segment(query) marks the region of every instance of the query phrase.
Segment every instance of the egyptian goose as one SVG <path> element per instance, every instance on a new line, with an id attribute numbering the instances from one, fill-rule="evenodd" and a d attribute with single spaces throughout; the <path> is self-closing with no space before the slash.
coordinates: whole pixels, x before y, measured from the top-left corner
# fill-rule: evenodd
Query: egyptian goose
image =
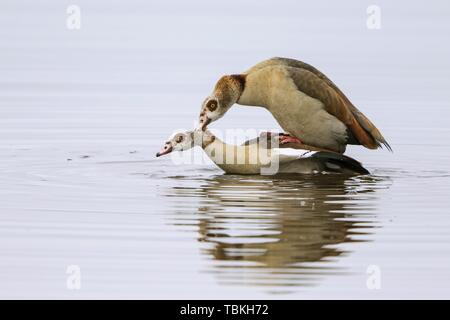
<path id="1" fill-rule="evenodd" d="M 357 161 L 351 158 L 338 153 L 322 151 L 316 152 L 305 150 L 303 154 L 296 150 L 289 149 L 296 152 L 292 153 L 283 148 L 276 148 L 280 137 L 276 134 L 267 135 L 263 133 L 260 137 L 246 142 L 241 145 L 234 145 L 226 144 L 209 131 L 197 130 L 177 133 L 168 141 L 167 141 L 161 151 L 156 154 L 157 157 L 167 154 L 173 151 L 184 151 L 192 148 L 195 146 L 201 146 L 210 159 L 221 169 L 227 173 L 234 174 L 264 174 L 297 173 L 302 174 L 323 173 L 368 174 L 369 172 Z"/>
<path id="2" fill-rule="evenodd" d="M 380 132 L 370 120 L 356 108 L 335 84 L 317 69 L 306 63 L 292 59 L 282 58 L 273 58 L 259 63 L 241 74 L 224 76 L 219 79 L 211 95 L 203 102 L 199 118 L 199 127 L 204 131 L 209 123 L 220 118 L 236 103 L 243 105 L 264 107 L 271 113 L 280 125 L 291 136 L 281 136 L 281 143 L 295 142 L 308 146 L 340 153 L 344 153 L 347 144 L 362 145 L 370 149 L 376 149 L 384 145 L 388 150 L 393 151 Z"/>

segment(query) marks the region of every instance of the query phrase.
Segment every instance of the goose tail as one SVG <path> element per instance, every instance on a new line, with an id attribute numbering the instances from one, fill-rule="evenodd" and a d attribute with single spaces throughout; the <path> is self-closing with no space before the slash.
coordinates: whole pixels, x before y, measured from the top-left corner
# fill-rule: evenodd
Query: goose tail
<path id="1" fill-rule="evenodd" d="M 365 168 L 363 166 L 360 162 L 352 158 L 338 153 L 323 151 L 319 152 L 316 152 L 312 157 L 321 159 L 326 167 L 330 172 L 348 173 L 355 174 L 370 174 L 370 172 Z"/>
<path id="2" fill-rule="evenodd" d="M 393 151 L 390 145 L 383 136 L 376 126 L 362 113 L 357 109 L 354 106 L 351 110 L 353 115 L 358 123 L 361 127 L 369 136 L 373 141 L 372 147 L 374 144 L 376 148 L 385 146 L 384 147 L 391 152 Z"/>

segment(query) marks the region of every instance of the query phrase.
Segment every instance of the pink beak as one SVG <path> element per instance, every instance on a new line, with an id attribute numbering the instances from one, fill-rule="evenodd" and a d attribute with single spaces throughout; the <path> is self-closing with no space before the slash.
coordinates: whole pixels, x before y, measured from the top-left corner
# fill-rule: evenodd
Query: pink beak
<path id="1" fill-rule="evenodd" d="M 168 154 L 173 150 L 172 146 L 170 142 L 166 142 L 166 143 L 162 149 L 156 154 L 156 158 L 157 157 Z"/>

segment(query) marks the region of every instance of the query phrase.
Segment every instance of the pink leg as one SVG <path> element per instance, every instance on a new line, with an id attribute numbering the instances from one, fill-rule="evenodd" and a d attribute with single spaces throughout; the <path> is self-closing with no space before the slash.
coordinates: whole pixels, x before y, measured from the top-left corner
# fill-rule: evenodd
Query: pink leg
<path id="1" fill-rule="evenodd" d="M 299 139 L 295 137 L 288 135 L 280 135 L 279 140 L 280 145 L 281 145 L 289 143 L 296 143 L 303 144 L 303 142 Z"/>

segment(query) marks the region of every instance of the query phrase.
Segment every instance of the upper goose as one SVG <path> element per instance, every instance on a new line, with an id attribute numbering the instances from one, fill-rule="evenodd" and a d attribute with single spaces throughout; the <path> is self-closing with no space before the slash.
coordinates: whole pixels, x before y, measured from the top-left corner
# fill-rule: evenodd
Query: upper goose
<path id="1" fill-rule="evenodd" d="M 380 132 L 369 119 L 357 109 L 334 83 L 318 70 L 310 65 L 293 59 L 281 58 L 273 58 L 259 63 L 241 74 L 224 76 L 219 79 L 211 95 L 203 102 L 199 119 L 199 126 L 203 131 L 209 123 L 222 117 L 234 103 L 264 107 L 271 112 L 282 128 L 292 136 L 283 138 L 281 142 L 295 141 L 304 145 L 344 153 L 347 144 L 353 144 L 362 145 L 370 149 L 376 149 L 383 144 L 390 150 L 392 149 Z"/>
<path id="2" fill-rule="evenodd" d="M 314 152 L 306 150 L 305 154 L 301 154 L 296 150 L 295 155 L 291 152 L 283 152 L 283 149 L 277 148 L 278 138 L 276 134 L 268 135 L 263 134 L 258 138 L 248 141 L 241 145 L 234 145 L 226 144 L 210 132 L 206 131 L 197 130 L 177 133 L 168 141 L 165 144 L 161 151 L 156 154 L 157 157 L 167 154 L 173 151 L 184 151 L 190 149 L 196 145 L 201 146 L 210 159 L 220 168 L 227 173 L 236 174 L 263 174 L 296 173 L 302 174 L 321 173 L 325 172 L 332 173 L 359 174 L 368 174 L 369 172 L 357 161 L 351 158 L 337 153 L 324 151 Z"/>

